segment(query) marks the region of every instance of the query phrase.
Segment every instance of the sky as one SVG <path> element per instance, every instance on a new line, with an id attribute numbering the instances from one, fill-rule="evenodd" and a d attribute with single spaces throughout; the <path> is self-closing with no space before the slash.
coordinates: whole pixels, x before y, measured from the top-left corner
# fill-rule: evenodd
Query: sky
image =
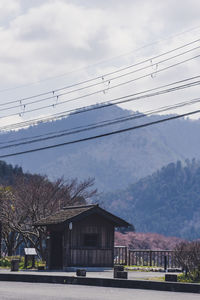
<path id="1" fill-rule="evenodd" d="M 121 97 L 155 87 L 199 75 L 200 58 L 196 58 L 165 71 L 161 71 L 168 66 L 190 58 L 199 54 L 199 49 L 193 50 L 181 56 L 162 63 L 160 61 L 195 47 L 200 46 L 199 41 L 187 47 L 157 59 L 150 59 L 153 57 L 196 40 L 200 38 L 200 23 L 199 18 L 200 0 L 169 0 L 165 1 L 155 0 L 81 0 L 0 0 L 0 106 L 0 127 L 10 124 L 39 117 L 43 117 L 81 107 L 110 100 L 117 97 Z M 171 94 L 140 101 L 126 103 L 121 107 L 135 111 L 146 111 L 188 100 L 198 97 L 198 86 Z M 69 86 L 96 77 L 100 78 L 91 83 L 99 83 L 89 89 L 85 83 L 75 88 L 65 89 L 66 94 L 55 98 L 30 104 L 30 100 L 20 100 L 27 97 Z M 106 78 L 106 74 L 145 60 L 146 69 L 125 75 L 126 72 L 136 70 L 138 66 Z M 187 107 L 174 111 L 178 113 L 189 111 Z M 116 88 L 114 86 L 130 80 L 129 84 L 125 83 Z M 198 109 L 198 104 L 189 108 L 190 110 Z M 113 79 L 116 75 L 124 74 L 121 78 Z M 82 98 L 67 102 L 65 101 L 80 97 Z M 85 87 L 84 89 L 76 91 L 78 87 Z M 144 78 L 134 80 L 132 79 L 145 76 Z M 45 97 L 37 97 L 36 101 Z M 17 101 L 12 104 L 8 103 L 12 101 Z M 88 95 L 95 92 L 93 96 Z"/>

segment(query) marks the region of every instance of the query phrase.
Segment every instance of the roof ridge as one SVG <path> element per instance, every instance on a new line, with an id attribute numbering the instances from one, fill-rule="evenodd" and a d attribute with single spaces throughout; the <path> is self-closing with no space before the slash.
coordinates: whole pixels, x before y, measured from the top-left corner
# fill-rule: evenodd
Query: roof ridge
<path id="1" fill-rule="evenodd" d="M 89 205 L 80 205 L 72 206 L 68 206 L 61 208 L 64 210 L 70 209 L 83 208 L 95 207 L 96 205 L 98 207 L 100 205 L 96 204 L 91 204 Z"/>

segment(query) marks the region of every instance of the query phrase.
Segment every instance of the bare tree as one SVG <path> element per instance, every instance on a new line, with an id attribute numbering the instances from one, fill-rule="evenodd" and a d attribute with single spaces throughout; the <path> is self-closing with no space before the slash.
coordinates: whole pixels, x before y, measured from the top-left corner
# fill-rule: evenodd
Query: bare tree
<path id="1" fill-rule="evenodd" d="M 79 183 L 76 178 L 65 182 L 62 177 L 54 182 L 49 181 L 47 177 L 38 175 L 27 175 L 16 178 L 15 185 L 6 192 L 6 189 L 2 195 L 0 219 L 2 220 L 4 231 L 3 237 L 8 249 L 9 249 L 8 253 L 12 254 L 15 249 L 23 242 L 27 246 L 31 246 L 37 249 L 43 259 L 45 258 L 45 247 L 44 247 L 46 236 L 45 227 L 34 227 L 33 225 L 35 222 L 52 214 L 59 210 L 65 206 L 77 204 L 85 204 L 88 199 L 93 196 L 97 191 L 93 188 L 94 180 L 89 178 L 89 179 Z"/>
<path id="2" fill-rule="evenodd" d="M 7 251 L 7 255 L 11 256 L 13 253 L 22 242 L 23 241 L 21 237 L 13 225 L 16 221 L 20 222 L 20 216 L 17 216 L 16 211 L 15 204 L 15 200 L 11 187 L 1 187 L 0 190 L 0 210 L 1 232 L 1 237 L 4 242 Z"/>
<path id="3" fill-rule="evenodd" d="M 194 280 L 196 280 L 200 278 L 200 242 L 198 241 L 193 241 L 191 242 L 184 242 L 177 245 L 174 250 L 175 250 L 175 259 L 178 265 L 182 267 L 183 271 L 185 271 L 185 275 L 193 279 Z"/>

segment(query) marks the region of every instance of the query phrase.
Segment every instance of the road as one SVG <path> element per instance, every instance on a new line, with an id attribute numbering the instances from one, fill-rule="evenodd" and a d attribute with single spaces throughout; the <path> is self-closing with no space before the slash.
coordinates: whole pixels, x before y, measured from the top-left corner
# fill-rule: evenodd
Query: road
<path id="1" fill-rule="evenodd" d="M 33 283 L 0 282 L 0 299 L 3 300 L 11 299 L 18 300 L 30 300 L 34 299 L 39 300 L 51 300 L 55 299 L 76 300 L 180 300 L 178 299 L 185 300 L 196 300 L 200 298 L 199 294 L 176 293 L 172 292 L 150 291 L 145 290 L 113 288 L 95 287 L 90 286 L 70 285 L 51 284 Z"/>

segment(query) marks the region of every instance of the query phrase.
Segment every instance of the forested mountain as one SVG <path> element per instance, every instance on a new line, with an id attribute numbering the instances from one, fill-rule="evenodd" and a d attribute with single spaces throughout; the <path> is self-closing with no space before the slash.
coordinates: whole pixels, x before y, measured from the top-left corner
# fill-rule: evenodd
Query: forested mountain
<path id="1" fill-rule="evenodd" d="M 154 232 L 166 235 L 167 236 L 175 236 L 188 239 L 195 239 L 200 238 L 200 162 L 193 160 L 191 161 L 187 160 L 184 164 L 179 161 L 176 163 L 171 163 L 151 175 L 146 177 L 131 185 L 125 190 L 115 193 L 103 195 L 101 199 L 107 208 L 111 209 L 113 213 L 115 213 L 125 218 L 135 226 L 137 232 Z"/>
<path id="2" fill-rule="evenodd" d="M 135 226 L 137 231 L 154 232 L 186 238 L 198 238 L 200 234 L 200 167 L 198 160 L 200 160 L 200 120 L 179 119 L 153 126 L 146 127 L 141 129 L 86 142 L 13 157 L 6 159 L 6 162 L 22 167 L 24 172 L 46 174 L 53 180 L 62 176 L 67 179 L 76 177 L 80 180 L 90 177 L 95 177 L 97 187 L 107 208 L 114 213 L 121 215 Z M 67 118 L 52 122 L 44 123 L 14 132 L 0 134 L 2 147 L 9 141 L 16 143 L 21 140 L 26 142 L 27 138 L 31 138 L 53 132 L 61 132 L 65 130 L 130 115 L 130 111 L 124 110 L 116 106 L 106 109 L 101 109 L 75 115 L 71 115 Z M 99 134 L 157 120 L 159 116 L 145 117 L 113 125 L 108 128 L 102 128 L 67 136 L 63 136 L 54 140 L 43 140 L 33 144 L 25 144 L 12 148 L 0 149 L 0 154 L 27 150 L 38 147 L 60 143 Z M 22 172 L 20 168 L 0 163 L 0 173 L 12 181 L 11 173 Z"/>
<path id="3" fill-rule="evenodd" d="M 99 192 L 112 191 L 125 188 L 130 184 L 145 176 L 150 174 L 167 164 L 175 161 L 195 158 L 200 159 L 200 120 L 193 121 L 189 119 L 179 119 L 168 122 L 104 138 L 47 150 L 9 158 L 6 159 L 6 162 L 21 166 L 25 172 L 47 174 L 51 180 L 64 175 L 65 179 L 77 177 L 79 180 L 91 177 L 95 178 Z M 124 110 L 116 106 L 107 108 L 99 109 L 70 116 L 66 118 L 52 122 L 44 123 L 14 132 L 4 133 L 0 134 L 1 144 L 11 140 L 17 142 L 31 137 L 38 136 L 52 132 L 60 132 L 63 130 L 74 128 L 107 120 L 119 118 L 130 115 L 130 111 Z M 43 140 L 33 144 L 26 144 L 12 148 L 0 149 L 0 154 L 4 154 L 60 143 L 90 136 L 137 125 L 156 120 L 160 116 L 151 116 L 116 124 L 112 126 L 66 136 L 51 140 Z"/>
<path id="4" fill-rule="evenodd" d="M 8 164 L 7 165 L 4 161 L 0 161 L 0 185 L 8 184 L 12 184 L 15 176 L 22 175 L 23 173 L 22 168 L 17 166 L 13 167 L 12 165 Z"/>

